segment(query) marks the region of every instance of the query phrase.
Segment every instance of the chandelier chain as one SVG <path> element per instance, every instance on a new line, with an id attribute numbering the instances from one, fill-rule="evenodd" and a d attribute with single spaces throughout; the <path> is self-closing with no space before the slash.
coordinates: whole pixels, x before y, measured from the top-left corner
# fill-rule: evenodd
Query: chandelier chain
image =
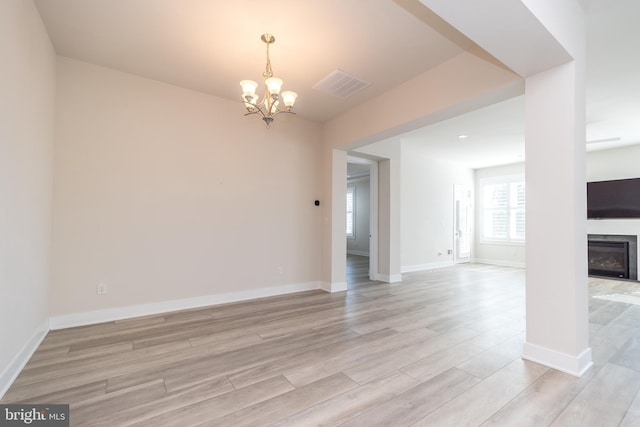
<path id="1" fill-rule="evenodd" d="M 266 44 L 267 48 L 266 49 L 267 57 L 266 68 L 264 74 L 263 72 L 263 77 L 266 78 L 273 77 L 273 73 L 271 65 L 269 53 L 269 48 L 270 44 L 268 41 Z"/>

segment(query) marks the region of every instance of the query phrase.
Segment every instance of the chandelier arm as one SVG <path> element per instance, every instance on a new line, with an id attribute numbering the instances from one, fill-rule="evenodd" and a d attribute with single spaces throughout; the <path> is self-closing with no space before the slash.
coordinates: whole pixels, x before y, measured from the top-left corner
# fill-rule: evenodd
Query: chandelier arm
<path id="1" fill-rule="evenodd" d="M 260 101 L 259 100 L 260 105 L 264 105 L 265 101 L 267 101 L 268 98 L 270 94 L 269 93 L 267 86 L 265 84 L 264 89 L 264 93 Z"/>
<path id="2" fill-rule="evenodd" d="M 264 106 L 266 101 L 266 114 L 262 113 L 264 117 L 267 117 L 271 115 L 270 112 L 274 101 L 273 100 L 267 86 L 265 85 L 264 89 L 264 93 L 262 98 L 259 104 Z"/>
<path id="3" fill-rule="evenodd" d="M 247 113 L 243 114 L 246 116 L 249 115 L 258 114 L 258 112 L 261 116 L 265 117 L 265 115 L 264 111 L 260 106 L 260 104 L 250 104 L 250 108 L 248 105 L 247 107 L 247 102 L 243 101 L 247 110 Z"/>
<path id="4" fill-rule="evenodd" d="M 243 115 L 245 116 L 252 115 L 256 115 L 258 114 L 264 118 L 266 117 L 270 117 L 272 118 L 276 116 L 281 113 L 291 114 L 295 115 L 297 113 L 293 111 L 289 111 L 277 108 L 276 111 L 269 115 L 270 114 L 265 114 L 264 110 L 256 105 L 255 105 L 251 108 L 254 108 L 254 111 L 249 111 L 249 110 Z"/>
<path id="5" fill-rule="evenodd" d="M 247 113 L 243 114 L 246 116 L 248 115 L 259 114 L 263 117 L 267 117 L 266 116 L 264 112 L 260 107 L 254 106 L 254 111 L 252 111 L 247 108 Z"/>
<path id="6" fill-rule="evenodd" d="M 280 109 L 277 109 L 276 112 L 271 115 L 273 117 L 281 113 L 292 114 L 297 114 L 293 111 L 289 111 Z"/>

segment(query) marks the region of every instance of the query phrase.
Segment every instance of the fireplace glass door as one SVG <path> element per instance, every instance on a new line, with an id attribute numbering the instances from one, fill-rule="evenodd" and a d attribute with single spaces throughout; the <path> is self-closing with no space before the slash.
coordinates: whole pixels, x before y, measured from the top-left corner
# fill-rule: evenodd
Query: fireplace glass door
<path id="1" fill-rule="evenodd" d="M 588 245 L 588 261 L 589 275 L 622 278 L 629 278 L 629 257 L 628 242 L 622 242 L 600 241 L 589 240 Z"/>

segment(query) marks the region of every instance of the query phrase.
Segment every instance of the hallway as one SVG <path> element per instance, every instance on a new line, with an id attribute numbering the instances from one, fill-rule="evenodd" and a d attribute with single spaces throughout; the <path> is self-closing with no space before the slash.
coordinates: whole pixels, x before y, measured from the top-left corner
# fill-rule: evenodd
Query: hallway
<path id="1" fill-rule="evenodd" d="M 347 254 L 346 269 L 346 273 L 347 285 L 350 290 L 357 286 L 373 282 L 369 278 L 369 257 L 365 256 Z"/>

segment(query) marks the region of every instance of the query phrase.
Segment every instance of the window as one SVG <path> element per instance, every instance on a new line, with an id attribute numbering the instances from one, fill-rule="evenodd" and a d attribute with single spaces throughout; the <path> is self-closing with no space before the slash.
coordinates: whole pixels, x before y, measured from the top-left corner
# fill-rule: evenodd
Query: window
<path id="1" fill-rule="evenodd" d="M 346 196 L 346 234 L 347 238 L 355 238 L 355 186 L 348 186 Z"/>
<path id="2" fill-rule="evenodd" d="M 494 179 L 481 180 L 482 208 L 482 240 L 489 241 L 524 243 L 525 239 L 525 185 L 523 176 L 513 176 Z"/>

